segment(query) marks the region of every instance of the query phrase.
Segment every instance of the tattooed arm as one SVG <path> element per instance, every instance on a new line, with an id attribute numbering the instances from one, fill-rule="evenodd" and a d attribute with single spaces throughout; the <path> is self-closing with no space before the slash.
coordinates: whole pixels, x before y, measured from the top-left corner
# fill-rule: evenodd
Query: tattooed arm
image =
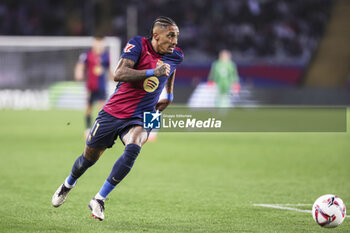
<path id="1" fill-rule="evenodd" d="M 146 78 L 146 70 L 138 70 L 134 69 L 135 62 L 129 59 L 124 58 L 120 59 L 120 60 L 114 73 L 114 81 L 118 81 L 127 82 L 140 80 Z M 154 76 L 159 77 L 164 76 L 168 76 L 170 72 L 170 65 L 165 63 L 163 63 L 163 64 L 155 69 L 154 70 Z"/>

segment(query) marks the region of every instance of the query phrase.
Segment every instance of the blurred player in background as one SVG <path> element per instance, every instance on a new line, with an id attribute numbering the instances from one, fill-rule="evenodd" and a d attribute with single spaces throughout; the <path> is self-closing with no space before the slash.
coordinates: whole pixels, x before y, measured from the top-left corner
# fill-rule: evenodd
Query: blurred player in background
<path id="1" fill-rule="evenodd" d="M 216 85 L 218 92 L 215 103 L 216 107 L 229 107 L 231 104 L 231 100 L 230 96 L 231 90 L 235 94 L 239 94 L 240 90 L 239 78 L 236 65 L 231 59 L 231 53 L 227 50 L 222 50 L 219 54 L 219 59 L 212 64 L 209 76 L 208 85 L 212 86 Z"/>
<path id="2" fill-rule="evenodd" d="M 86 113 L 85 117 L 86 125 L 85 137 L 87 137 L 89 130 L 91 126 L 91 117 L 94 103 L 97 102 L 98 104 L 99 110 L 101 110 L 104 104 L 106 99 L 107 85 L 109 79 L 110 73 L 110 60 L 108 51 L 105 50 L 105 45 L 102 37 L 95 36 L 93 42 L 91 49 L 86 52 L 81 54 L 75 68 L 75 79 L 78 81 L 83 81 L 86 76 L 87 102 Z"/>
<path id="3" fill-rule="evenodd" d="M 149 130 L 143 129 L 143 113 L 157 110 L 162 111 L 173 101 L 173 88 L 176 68 L 183 60 L 183 52 L 176 46 L 178 41 L 179 30 L 176 24 L 172 19 L 165 17 L 158 17 L 154 22 L 151 29 L 151 38 L 137 36 L 131 39 L 125 47 L 120 59 L 114 75 L 114 80 L 119 82 L 114 93 L 100 112 L 93 126 L 90 131 L 83 154 L 77 158 L 69 175 L 64 182 L 57 190 L 52 198 L 52 205 L 57 207 L 63 204 L 69 192 L 75 185 L 78 178 L 90 167 L 97 161 L 106 149 L 112 147 L 115 140 L 119 137 L 125 146 L 124 152 L 115 163 L 109 176 L 102 186 L 100 190 L 90 202 L 89 207 L 92 213 L 92 216 L 102 221 L 104 218 L 104 201 L 107 196 L 124 177 L 128 174 L 141 150 L 141 146 L 147 141 Z M 164 87 L 167 91 L 166 99 L 158 99 Z M 160 115 L 158 111 L 152 116 L 156 118 Z"/>

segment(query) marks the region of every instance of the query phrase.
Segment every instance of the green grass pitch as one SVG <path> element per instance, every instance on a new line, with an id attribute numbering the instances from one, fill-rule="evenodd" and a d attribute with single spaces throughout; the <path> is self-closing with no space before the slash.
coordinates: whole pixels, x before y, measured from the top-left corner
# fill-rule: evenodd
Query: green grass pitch
<path id="1" fill-rule="evenodd" d="M 311 214 L 306 213 L 252 206 L 255 204 L 311 204 L 321 195 L 331 193 L 340 196 L 348 207 L 348 216 L 350 211 L 350 139 L 349 127 L 347 133 L 160 133 L 156 143 L 146 143 L 130 174 L 111 194 L 106 202 L 105 220 L 100 222 L 90 217 L 88 203 L 100 188 L 114 163 L 123 150 L 123 145 L 119 142 L 101 157 L 100 161 L 83 175 L 63 206 L 55 208 L 50 205 L 52 195 L 68 174 L 74 161 L 81 153 L 84 147 L 83 132 L 84 124 L 82 111 L 19 111 L 1 110 L 0 115 L 0 232 L 164 232 L 350 232 L 350 218 L 346 218 L 343 224 L 332 230 L 320 228 L 313 220 Z M 311 209 L 310 205 L 295 208 Z"/>

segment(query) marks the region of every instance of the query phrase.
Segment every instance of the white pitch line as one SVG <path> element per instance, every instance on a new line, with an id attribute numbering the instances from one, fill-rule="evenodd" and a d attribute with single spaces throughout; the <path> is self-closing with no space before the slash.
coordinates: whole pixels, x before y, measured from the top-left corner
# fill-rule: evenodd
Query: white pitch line
<path id="1" fill-rule="evenodd" d="M 303 210 L 295 208 L 287 207 L 285 207 L 273 204 L 252 204 L 255 206 L 265 207 L 270 208 L 281 209 L 286 210 L 290 210 L 300 212 L 308 213 L 312 213 L 312 211 L 310 210 Z"/>
<path id="2" fill-rule="evenodd" d="M 314 204 L 273 204 L 271 205 L 280 206 L 311 206 Z M 255 204 L 258 205 L 260 204 Z"/>
<path id="3" fill-rule="evenodd" d="M 294 208 L 282 206 L 280 206 L 280 204 L 253 204 L 253 206 L 262 207 L 273 208 L 277 209 L 288 210 L 307 213 L 312 213 L 312 211 L 310 210 L 305 210 Z M 308 206 L 311 204 L 281 204 L 281 205 L 285 205 L 294 206 L 292 205 L 301 206 Z M 348 215 L 345 216 L 348 218 L 350 217 L 349 215 Z"/>

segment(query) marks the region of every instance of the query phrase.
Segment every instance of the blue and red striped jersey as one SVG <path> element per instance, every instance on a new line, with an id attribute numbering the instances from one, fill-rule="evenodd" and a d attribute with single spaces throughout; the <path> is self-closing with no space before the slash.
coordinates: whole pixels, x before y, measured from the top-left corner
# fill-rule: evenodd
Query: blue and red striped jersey
<path id="1" fill-rule="evenodd" d="M 115 91 L 103 108 L 105 111 L 114 116 L 122 119 L 135 117 L 138 118 L 142 118 L 144 112 L 154 111 L 160 95 L 168 79 L 176 69 L 177 65 L 183 61 L 184 55 L 180 48 L 176 47 L 173 51 L 173 53 L 167 54 L 158 54 L 153 49 L 150 40 L 140 36 L 136 36 L 130 40 L 125 47 L 121 56 L 123 58 L 129 59 L 135 62 L 134 68 L 138 70 L 153 69 L 162 64 L 163 63 L 167 63 L 171 66 L 170 76 L 158 77 L 152 76 L 139 81 L 129 82 L 119 82 Z"/>
<path id="2" fill-rule="evenodd" d="M 87 89 L 91 91 L 104 90 L 106 89 L 106 84 L 108 80 L 108 74 L 110 62 L 109 53 L 106 51 L 101 54 L 98 54 L 94 53 L 91 49 L 86 52 L 81 54 L 79 58 L 79 62 L 81 62 L 85 64 L 87 73 L 86 84 Z"/>

